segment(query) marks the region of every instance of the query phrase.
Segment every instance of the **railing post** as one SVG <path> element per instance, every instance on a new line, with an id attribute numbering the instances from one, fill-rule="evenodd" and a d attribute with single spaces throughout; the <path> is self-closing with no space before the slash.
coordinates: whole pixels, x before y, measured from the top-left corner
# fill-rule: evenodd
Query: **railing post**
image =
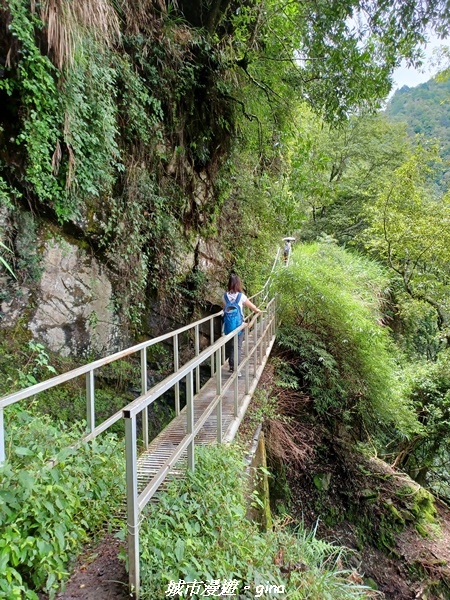
<path id="1" fill-rule="evenodd" d="M 222 443 L 222 439 L 223 435 L 222 430 L 222 370 L 219 366 L 216 371 L 216 392 L 219 397 L 219 399 L 216 410 L 217 428 L 217 441 L 219 444 Z M 221 348 L 223 348 L 223 346 L 216 351 L 216 358 L 217 364 L 220 365 Z"/>
<path id="2" fill-rule="evenodd" d="M 195 325 L 195 356 L 197 357 L 199 354 L 200 350 L 199 329 L 199 325 Z M 195 370 L 195 389 L 196 393 L 198 393 L 200 389 L 200 368 L 198 365 Z"/>
<path id="3" fill-rule="evenodd" d="M 95 395 L 94 374 L 94 370 L 89 370 L 86 374 L 86 399 L 87 421 L 87 431 L 92 432 L 95 427 Z"/>
<path id="4" fill-rule="evenodd" d="M 256 318 L 255 324 L 253 329 L 254 343 L 254 371 L 253 376 L 255 377 L 257 372 L 258 366 L 258 321 Z"/>
<path id="5" fill-rule="evenodd" d="M 273 301 L 270 305 L 270 307 L 269 316 L 271 324 L 270 335 L 271 333 L 271 338 L 275 335 L 276 327 L 276 314 L 274 308 L 275 308 L 275 304 Z"/>
<path id="6" fill-rule="evenodd" d="M 145 394 L 147 391 L 147 351 L 146 347 L 141 349 L 141 394 Z M 146 406 L 142 412 L 142 427 L 143 443 L 146 450 L 149 444 L 148 425 L 148 407 Z"/>
<path id="7" fill-rule="evenodd" d="M 264 339 L 262 354 L 262 359 L 265 356 L 269 341 L 268 331 L 268 327 L 267 325 L 268 321 L 266 316 L 263 312 L 262 318 L 261 316 Z"/>
<path id="8" fill-rule="evenodd" d="M 263 337 L 264 335 L 262 317 L 261 315 L 258 315 L 256 324 L 259 328 L 259 332 L 258 336 L 259 338 L 258 353 L 257 351 L 258 359 L 258 364 L 259 366 L 262 362 L 263 356 L 262 351 L 263 353 L 263 345 L 264 341 Z"/>
<path id="9" fill-rule="evenodd" d="M 249 358 L 248 358 L 245 365 L 245 394 L 248 394 L 249 390 L 249 372 L 250 362 Z M 248 327 L 246 327 L 244 331 L 245 341 L 245 345 L 246 353 L 248 356 L 249 352 L 249 336 Z"/>
<path id="10" fill-rule="evenodd" d="M 214 316 L 210 321 L 210 340 L 209 344 L 211 347 L 214 343 Z M 214 354 L 212 354 L 210 358 L 211 372 L 211 379 L 214 375 Z"/>
<path id="11" fill-rule="evenodd" d="M 194 430 L 194 395 L 193 372 L 189 371 L 186 376 L 186 399 L 187 403 L 186 410 L 186 434 L 193 434 Z M 194 470 L 195 466 L 195 453 L 194 449 L 195 445 L 195 438 L 193 437 L 187 448 L 188 469 Z"/>
<path id="12" fill-rule="evenodd" d="M 178 340 L 179 342 L 178 334 L 174 335 L 173 344 L 174 366 L 174 373 L 178 372 L 179 366 L 179 347 Z M 180 392 L 179 381 L 175 385 L 175 412 L 178 416 L 180 412 Z"/>
<path id="13" fill-rule="evenodd" d="M 260 365 L 262 360 L 262 356 L 261 352 L 263 343 L 263 331 L 262 326 L 261 317 L 259 314 L 257 317 L 256 324 L 255 324 L 257 328 L 259 328 L 258 338 L 257 359 L 257 364 Z"/>
<path id="14" fill-rule="evenodd" d="M 238 334 L 233 337 L 234 355 L 234 362 L 235 368 L 233 376 L 234 376 L 234 417 L 237 417 L 238 411 L 239 385 L 239 379 L 238 377 L 240 369 L 239 360 L 238 344 L 238 340 L 239 334 Z"/>
<path id="15" fill-rule="evenodd" d="M 220 362 L 216 363 L 216 369 L 219 370 L 221 369 L 222 365 L 226 364 L 225 363 L 226 357 L 226 352 L 225 343 L 221 348 L 221 352 L 219 355 L 219 361 Z M 221 335 L 223 332 L 223 326 L 221 322 Z"/>
<path id="16" fill-rule="evenodd" d="M 140 577 L 139 552 L 139 513 L 138 498 L 137 475 L 137 447 L 136 416 L 125 418 L 126 475 L 127 511 L 127 528 L 128 548 L 129 570 L 129 582 L 131 590 L 134 592 L 136 599 L 139 595 Z"/>
<path id="17" fill-rule="evenodd" d="M 0 408 L 0 465 L 1 467 L 4 463 L 6 459 L 5 446 L 5 441 L 4 420 L 4 412 L 3 408 Z"/>

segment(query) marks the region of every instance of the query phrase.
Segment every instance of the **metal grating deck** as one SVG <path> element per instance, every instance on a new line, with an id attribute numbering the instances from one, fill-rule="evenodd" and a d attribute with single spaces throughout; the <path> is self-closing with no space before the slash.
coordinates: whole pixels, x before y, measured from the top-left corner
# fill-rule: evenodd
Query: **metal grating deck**
<path id="1" fill-rule="evenodd" d="M 186 434 L 186 406 L 180 412 L 158 436 L 150 443 L 148 448 L 139 455 L 137 467 L 138 495 L 142 491 L 173 453 Z M 194 397 L 194 428 L 201 416 L 214 400 L 216 396 L 216 380 L 212 377 Z M 217 437 L 217 422 L 216 409 L 214 409 L 195 438 L 195 445 L 203 445 L 216 442 Z M 222 426 L 223 436 L 224 438 L 234 418 L 234 383 L 224 393 L 222 401 Z M 186 450 L 169 474 L 173 476 L 178 476 L 183 472 L 182 463 L 186 461 L 187 454 Z M 245 374 L 243 370 L 242 376 L 238 378 L 238 401 L 240 406 L 245 393 Z M 228 366 L 222 366 L 222 384 L 223 388 L 232 375 L 228 371 Z M 249 386 L 253 382 L 252 375 L 254 371 L 253 360 L 249 362 Z"/>

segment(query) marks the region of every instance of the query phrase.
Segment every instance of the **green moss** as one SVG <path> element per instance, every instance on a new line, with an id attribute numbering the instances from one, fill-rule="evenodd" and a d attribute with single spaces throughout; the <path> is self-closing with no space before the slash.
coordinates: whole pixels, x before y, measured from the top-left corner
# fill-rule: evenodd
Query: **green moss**
<path id="1" fill-rule="evenodd" d="M 314 476 L 313 479 L 314 484 L 319 491 L 324 491 L 326 492 L 329 488 L 331 480 L 331 473 L 319 473 Z"/>
<path id="2" fill-rule="evenodd" d="M 324 522 L 327 527 L 332 527 L 343 520 L 343 516 L 339 508 L 332 505 L 331 504 L 328 508 L 326 515 L 321 516 Z"/>
<path id="3" fill-rule="evenodd" d="M 405 520 L 404 516 L 397 508 L 392 502 L 392 500 L 388 499 L 383 505 L 387 508 L 395 522 L 402 526 L 402 528 L 403 528 L 405 524 Z"/>
<path id="4" fill-rule="evenodd" d="M 378 586 L 376 582 L 371 578 L 369 577 L 364 579 L 364 585 L 365 585 L 371 589 L 374 590 L 378 590 Z"/>
<path id="5" fill-rule="evenodd" d="M 434 503 L 434 498 L 430 492 L 419 486 L 416 489 L 410 486 L 405 486 L 400 489 L 397 495 L 406 500 L 405 520 L 414 520 L 414 525 L 419 534 L 426 538 L 430 533 L 430 527 L 435 527 L 437 524 L 437 512 Z"/>
<path id="6" fill-rule="evenodd" d="M 432 523 L 436 521 L 437 512 L 434 503 L 434 499 L 431 493 L 425 489 L 421 487 L 417 491 L 414 496 L 414 504 L 411 510 L 418 517 L 425 520 L 430 523 Z"/>

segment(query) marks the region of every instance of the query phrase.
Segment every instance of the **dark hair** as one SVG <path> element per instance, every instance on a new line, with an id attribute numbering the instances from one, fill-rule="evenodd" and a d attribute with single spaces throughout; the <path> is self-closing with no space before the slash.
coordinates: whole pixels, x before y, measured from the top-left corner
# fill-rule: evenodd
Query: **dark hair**
<path id="1" fill-rule="evenodd" d="M 228 291 L 231 292 L 242 292 L 242 288 L 241 281 L 238 275 L 233 274 L 229 276 L 228 285 Z"/>

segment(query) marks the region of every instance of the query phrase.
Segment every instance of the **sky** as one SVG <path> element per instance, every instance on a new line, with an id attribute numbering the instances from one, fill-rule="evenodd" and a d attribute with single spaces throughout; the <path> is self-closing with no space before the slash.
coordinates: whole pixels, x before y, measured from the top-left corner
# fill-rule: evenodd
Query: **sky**
<path id="1" fill-rule="evenodd" d="M 414 87 L 429 80 L 437 73 L 438 69 L 427 64 L 432 55 L 434 49 L 440 46 L 450 44 L 449 39 L 441 40 L 431 34 L 430 41 L 424 49 L 425 59 L 423 67 L 419 70 L 406 67 L 405 63 L 400 67 L 394 71 L 393 76 L 394 83 L 391 94 L 396 90 L 406 85 L 410 87 Z"/>

